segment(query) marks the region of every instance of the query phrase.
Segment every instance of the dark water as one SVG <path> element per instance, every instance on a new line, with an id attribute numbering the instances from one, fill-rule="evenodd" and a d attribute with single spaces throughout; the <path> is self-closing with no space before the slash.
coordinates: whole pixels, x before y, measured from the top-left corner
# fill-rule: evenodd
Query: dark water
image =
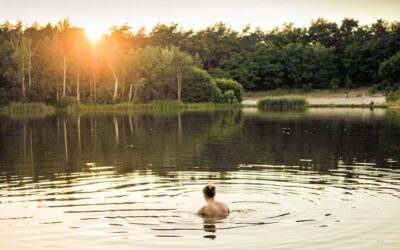
<path id="1" fill-rule="evenodd" d="M 343 109 L 312 109 L 305 113 L 262 113 L 250 109 L 241 111 L 150 113 L 91 115 L 62 115 L 36 118 L 20 117 L 0 117 L 0 249 L 108 249 L 115 246 L 119 249 L 190 248 L 242 249 L 252 247 L 259 249 L 289 249 L 294 248 L 313 249 L 399 249 L 400 242 L 400 112 L 395 110 Z M 201 190 L 204 185 L 211 182 L 217 185 L 217 198 L 229 204 L 232 212 L 227 219 L 212 221 L 198 217 L 193 213 L 203 205 Z"/>

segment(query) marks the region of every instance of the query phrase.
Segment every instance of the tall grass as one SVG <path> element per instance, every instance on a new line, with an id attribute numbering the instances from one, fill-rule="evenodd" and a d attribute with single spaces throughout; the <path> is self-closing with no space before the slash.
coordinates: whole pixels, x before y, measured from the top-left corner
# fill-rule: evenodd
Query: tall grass
<path id="1" fill-rule="evenodd" d="M 287 96 L 285 97 L 266 97 L 261 99 L 257 102 L 257 106 L 259 110 L 266 111 L 270 110 L 273 111 L 304 111 L 309 105 L 309 104 L 305 97 Z"/>
<path id="2" fill-rule="evenodd" d="M 55 112 L 55 108 L 51 106 L 49 106 L 43 103 L 19 103 L 15 102 L 8 104 L 8 105 L 1 108 L 2 113 L 4 113 L 11 116 L 16 118 L 19 117 L 34 116 L 32 117 L 47 115 L 47 114 L 51 114 Z"/>
<path id="3" fill-rule="evenodd" d="M 397 90 L 389 91 L 386 95 L 386 99 L 389 103 L 396 104 L 400 104 L 400 86 Z"/>
<path id="4" fill-rule="evenodd" d="M 89 104 L 77 103 L 71 104 L 61 110 L 70 113 L 88 113 L 86 112 L 95 113 L 121 112 L 146 111 L 161 111 L 190 110 L 209 111 L 227 109 L 240 108 L 240 105 L 227 104 L 205 103 L 185 103 L 174 100 L 158 100 L 150 103 L 142 104 L 125 103 L 107 104 Z"/>
<path id="5" fill-rule="evenodd" d="M 141 111 L 155 111 L 159 112 L 172 111 L 209 111 L 233 109 L 241 109 L 241 104 L 228 104 L 206 103 L 185 103 L 174 100 L 163 100 L 144 104 L 123 103 L 107 104 L 94 104 L 75 102 L 64 102 L 60 104 L 59 103 L 54 106 L 49 106 L 43 103 L 12 103 L 6 106 L 0 108 L 0 112 L 14 117 L 27 117 L 46 116 L 46 115 L 58 112 L 75 113 L 125 113 Z"/>

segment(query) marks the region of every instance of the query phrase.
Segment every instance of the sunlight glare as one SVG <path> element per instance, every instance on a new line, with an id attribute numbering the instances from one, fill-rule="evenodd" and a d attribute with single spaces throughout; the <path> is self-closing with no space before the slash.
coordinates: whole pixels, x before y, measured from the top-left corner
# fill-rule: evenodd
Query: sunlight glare
<path id="1" fill-rule="evenodd" d="M 96 42 L 100 40 L 105 33 L 100 28 L 96 27 L 86 27 L 85 29 L 85 33 L 88 38 L 91 42 Z"/>

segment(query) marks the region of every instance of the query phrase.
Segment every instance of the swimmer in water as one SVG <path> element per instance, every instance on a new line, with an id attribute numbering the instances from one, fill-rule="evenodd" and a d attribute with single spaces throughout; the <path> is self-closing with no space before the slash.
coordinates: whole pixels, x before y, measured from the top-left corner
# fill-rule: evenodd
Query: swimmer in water
<path id="1" fill-rule="evenodd" d="M 203 188 L 203 192 L 204 198 L 207 203 L 207 204 L 200 209 L 197 213 L 197 215 L 209 217 L 219 217 L 224 218 L 228 216 L 230 212 L 230 211 L 227 205 L 221 202 L 216 201 L 214 198 L 216 192 L 216 188 L 214 185 L 210 184 Z"/>

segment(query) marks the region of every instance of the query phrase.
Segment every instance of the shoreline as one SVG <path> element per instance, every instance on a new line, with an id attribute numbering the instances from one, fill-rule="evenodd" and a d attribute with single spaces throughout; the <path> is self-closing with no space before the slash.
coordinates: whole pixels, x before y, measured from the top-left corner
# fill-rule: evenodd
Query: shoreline
<path id="1" fill-rule="evenodd" d="M 70 114 L 105 113 L 103 114 L 112 113 L 127 113 L 151 111 L 166 112 L 195 111 L 211 111 L 224 110 L 241 109 L 243 105 L 237 104 L 205 103 L 184 103 L 176 101 L 167 100 L 165 101 L 156 101 L 151 103 L 143 104 L 123 103 L 105 104 L 75 103 L 60 107 L 56 105 L 34 102 L 30 103 L 16 102 L 6 105 L 0 106 L 0 115 L 9 115 L 17 117 L 30 116 L 45 116 L 59 113 Z"/>
<path id="2" fill-rule="evenodd" d="M 126 113 L 142 111 L 208 111 L 238 109 L 253 108 L 257 107 L 257 101 L 265 97 L 301 97 L 307 100 L 310 108 L 371 108 L 400 108 L 400 102 L 387 102 L 383 92 L 378 92 L 371 94 L 372 90 L 365 88 L 348 90 L 346 89 L 340 89 L 336 91 L 330 90 L 313 90 L 309 91 L 297 90 L 288 90 L 280 89 L 268 91 L 248 92 L 244 94 L 243 101 L 239 104 L 200 103 L 184 103 L 172 100 L 155 101 L 151 103 L 142 104 L 124 103 L 103 104 L 81 103 L 72 103 L 61 107 L 56 104 L 49 104 L 34 102 L 16 102 L 0 106 L 0 114 L 5 115 L 23 116 L 36 115 L 47 115 L 57 113 Z"/>
<path id="3" fill-rule="evenodd" d="M 344 108 L 342 107 L 355 108 L 387 108 L 398 107 L 397 103 L 390 103 L 386 101 L 386 98 L 383 92 L 378 92 L 371 94 L 371 90 L 367 88 L 362 88 L 358 89 L 340 89 L 336 91 L 330 90 L 313 90 L 309 91 L 297 90 L 281 90 L 283 89 L 251 93 L 246 93 L 241 104 L 247 107 L 253 107 L 257 106 L 257 102 L 264 97 L 288 97 L 293 96 L 305 98 L 308 102 L 310 107 L 317 108 L 325 108 L 327 107 L 332 108 L 337 107 Z"/>
<path id="4" fill-rule="evenodd" d="M 378 100 L 375 98 L 367 98 L 360 100 L 353 98 L 351 98 L 344 100 L 340 98 L 320 99 L 306 98 L 309 104 L 308 107 L 315 108 L 336 108 L 334 107 L 341 108 L 397 108 L 397 105 L 392 105 L 386 102 L 386 100 L 382 101 L 380 97 Z M 257 107 L 257 103 L 259 99 L 247 99 L 242 102 L 243 107 Z"/>

